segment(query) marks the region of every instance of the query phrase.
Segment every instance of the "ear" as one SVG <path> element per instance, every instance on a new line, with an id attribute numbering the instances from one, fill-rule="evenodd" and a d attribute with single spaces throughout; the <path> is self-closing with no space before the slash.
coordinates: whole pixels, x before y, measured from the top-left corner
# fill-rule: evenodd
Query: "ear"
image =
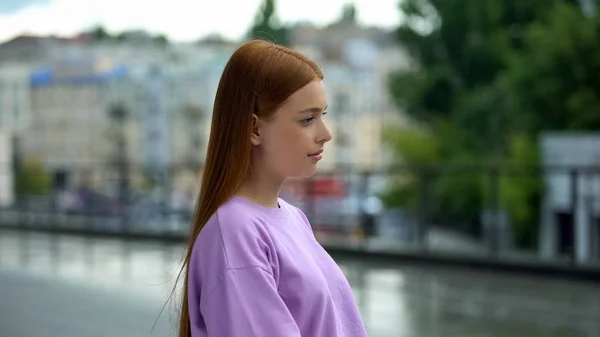
<path id="1" fill-rule="evenodd" d="M 251 141 L 254 146 L 256 146 L 260 145 L 261 141 L 260 134 L 260 129 L 261 121 L 257 115 L 253 113 L 252 122 Z"/>

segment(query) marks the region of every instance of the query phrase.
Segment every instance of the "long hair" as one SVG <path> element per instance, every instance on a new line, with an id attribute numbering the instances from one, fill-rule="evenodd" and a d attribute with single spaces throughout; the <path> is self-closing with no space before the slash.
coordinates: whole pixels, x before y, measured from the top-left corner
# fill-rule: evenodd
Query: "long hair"
<path id="1" fill-rule="evenodd" d="M 292 94 L 312 81 L 323 79 L 323 74 L 315 63 L 301 54 L 290 49 L 263 40 L 253 40 L 242 45 L 232 55 L 225 67 L 218 86 L 214 103 L 209 141 L 199 196 L 182 268 L 177 281 L 184 271 L 184 282 L 179 329 L 179 337 L 191 337 L 191 332 L 188 302 L 188 277 L 190 259 L 196 239 L 205 224 L 221 205 L 234 195 L 251 173 L 252 144 L 250 140 L 252 129 L 253 113 L 262 119 L 269 119 L 277 109 Z"/>

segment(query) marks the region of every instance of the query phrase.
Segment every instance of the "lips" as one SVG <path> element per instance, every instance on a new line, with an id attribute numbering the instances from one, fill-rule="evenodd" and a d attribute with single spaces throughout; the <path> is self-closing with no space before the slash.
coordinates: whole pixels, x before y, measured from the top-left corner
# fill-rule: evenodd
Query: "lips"
<path id="1" fill-rule="evenodd" d="M 324 149 L 322 149 L 318 151 L 310 154 L 308 156 L 310 157 L 317 156 L 321 154 L 322 154 L 323 150 Z"/>

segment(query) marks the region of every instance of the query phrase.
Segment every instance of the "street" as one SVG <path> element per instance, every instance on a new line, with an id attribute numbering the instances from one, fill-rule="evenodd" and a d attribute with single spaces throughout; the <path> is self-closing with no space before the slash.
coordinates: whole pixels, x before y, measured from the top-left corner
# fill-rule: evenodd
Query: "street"
<path id="1" fill-rule="evenodd" d="M 174 336 L 177 300 L 167 302 L 181 255 L 181 246 L 163 243 L 137 242 L 17 232 L 0 232 L 0 336 L 14 337 L 55 336 L 60 337 L 99 336 Z M 370 336 L 377 337 L 503 337 L 526 336 L 571 337 L 596 337 L 600 335 L 600 286 L 595 284 L 493 273 L 474 272 L 460 269 L 388 265 L 367 265 L 359 260 L 338 261 L 352 285 Z M 152 327 L 165 303 L 167 304 L 153 331 Z"/>

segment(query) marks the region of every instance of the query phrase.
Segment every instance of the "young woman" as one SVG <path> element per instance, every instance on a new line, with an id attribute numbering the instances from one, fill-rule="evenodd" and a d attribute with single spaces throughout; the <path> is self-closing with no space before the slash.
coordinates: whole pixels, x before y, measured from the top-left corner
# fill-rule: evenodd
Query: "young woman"
<path id="1" fill-rule="evenodd" d="M 366 332 L 349 284 L 339 267 L 315 239 L 310 225 L 303 212 L 278 197 L 281 186 L 289 177 L 309 177 L 315 174 L 325 146 L 332 136 L 323 119 L 327 106 L 327 101 L 322 72 L 315 63 L 297 52 L 265 41 L 251 41 L 241 46 L 230 58 L 221 77 L 214 104 L 210 137 L 200 193 L 184 267 L 185 281 L 179 337 L 364 337 Z"/>

